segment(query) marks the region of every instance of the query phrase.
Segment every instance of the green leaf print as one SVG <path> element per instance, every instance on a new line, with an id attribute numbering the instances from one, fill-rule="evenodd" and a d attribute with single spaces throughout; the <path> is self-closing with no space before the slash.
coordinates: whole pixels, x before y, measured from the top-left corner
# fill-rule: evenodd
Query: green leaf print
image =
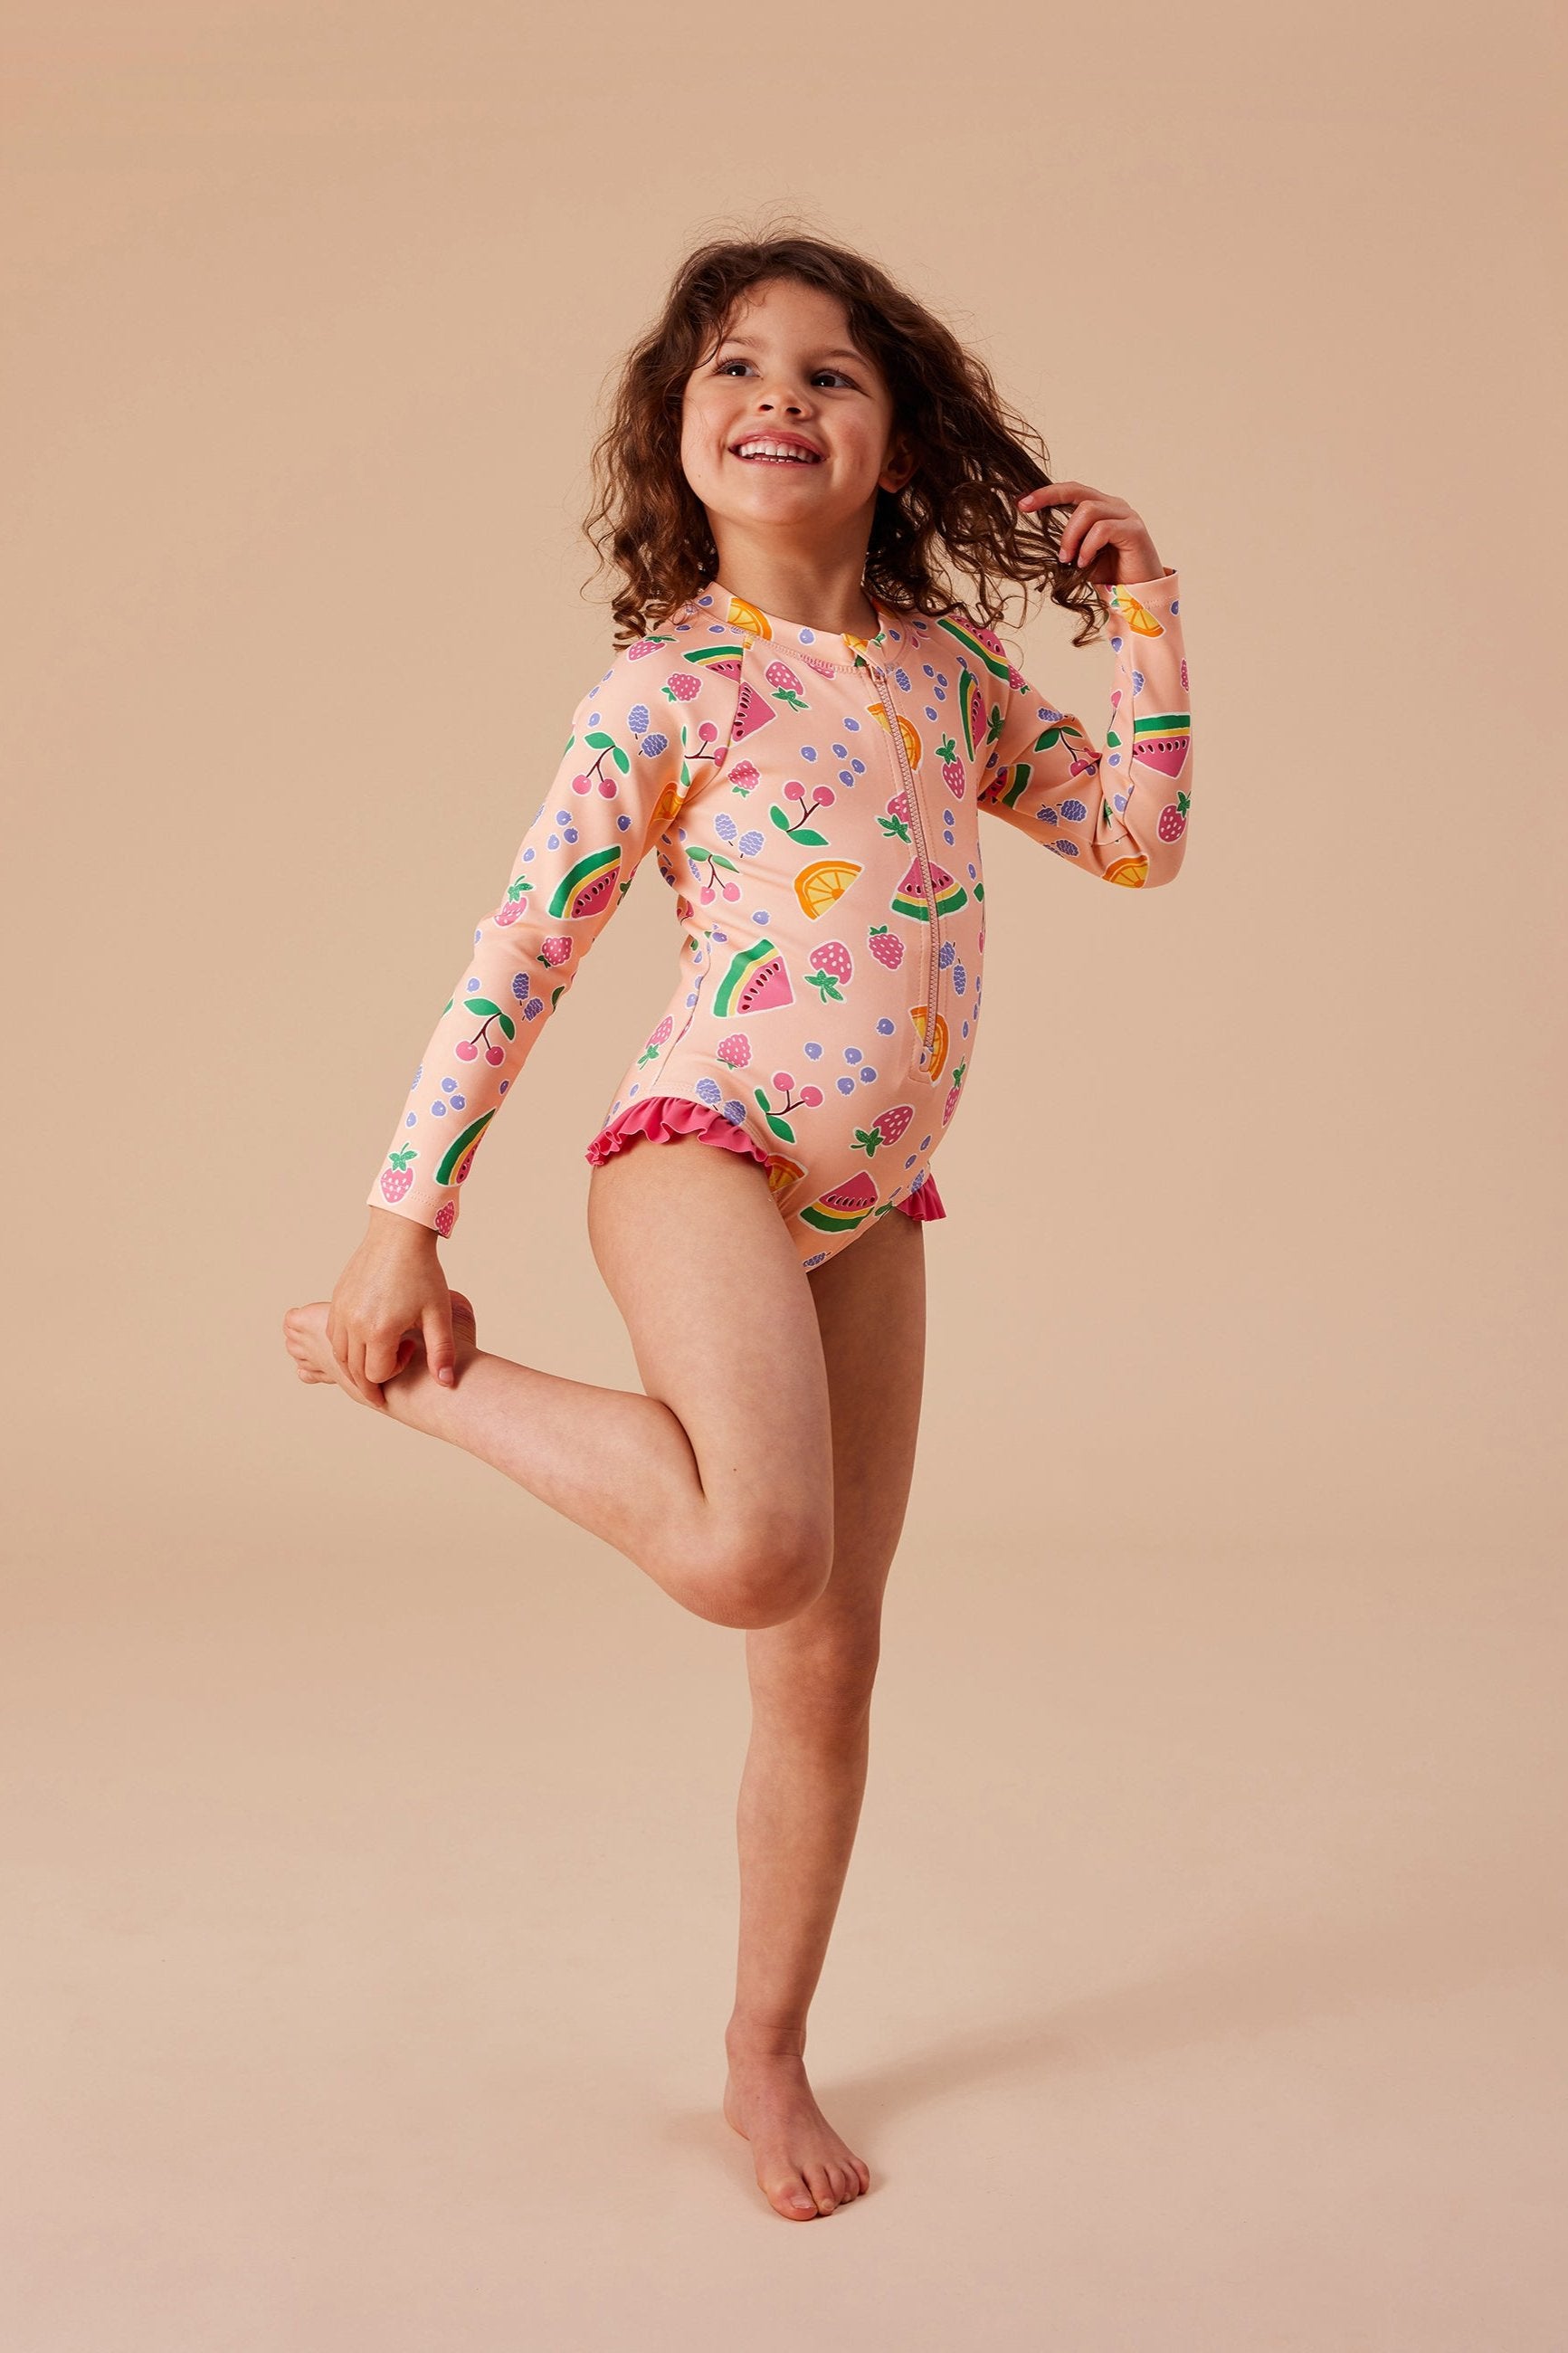
<path id="1" fill-rule="evenodd" d="M 466 1009 L 498 1020 L 509 1040 L 516 1037 L 515 1022 L 503 1008 L 485 998 L 474 997 L 463 999 Z"/>
<path id="2" fill-rule="evenodd" d="M 772 1131 L 784 1142 L 794 1144 L 796 1139 L 793 1129 L 785 1119 L 773 1111 L 763 1090 L 759 1087 L 754 1090 L 755 1098 Z"/>

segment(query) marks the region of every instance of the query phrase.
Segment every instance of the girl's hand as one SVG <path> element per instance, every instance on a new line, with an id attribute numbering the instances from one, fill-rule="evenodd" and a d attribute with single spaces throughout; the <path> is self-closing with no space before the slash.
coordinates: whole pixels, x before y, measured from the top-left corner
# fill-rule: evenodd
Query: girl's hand
<path id="1" fill-rule="evenodd" d="M 456 1378 L 450 1293 L 437 1251 L 436 1232 L 387 1211 L 372 1209 L 370 1229 L 341 1275 L 332 1294 L 325 1330 L 342 1387 L 360 1401 L 384 1411 L 387 1410 L 382 1386 L 405 1369 L 421 1337 L 429 1371 L 450 1387 Z"/>
<path id="2" fill-rule="evenodd" d="M 1060 561 L 1076 565 L 1096 586 L 1150 583 L 1163 576 L 1163 568 L 1143 520 L 1127 502 L 1083 482 L 1059 480 L 1024 494 L 1017 501 L 1019 512 L 1071 503 L 1073 511 L 1061 526 Z"/>

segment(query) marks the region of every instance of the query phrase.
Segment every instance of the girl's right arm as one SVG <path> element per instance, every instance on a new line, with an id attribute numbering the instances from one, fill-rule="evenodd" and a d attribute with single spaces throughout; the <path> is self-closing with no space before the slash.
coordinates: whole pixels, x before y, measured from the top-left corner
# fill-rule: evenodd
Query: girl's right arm
<path id="1" fill-rule="evenodd" d="M 620 902 L 646 850 L 681 809 L 695 769 L 722 753 L 734 699 L 733 682 L 711 674 L 703 632 L 691 626 L 652 635 L 617 651 L 608 671 L 580 699 L 555 776 L 511 862 L 503 899 L 477 925 L 469 963 L 438 1018 L 370 1194 L 371 1227 L 340 1282 L 328 1330 L 341 1366 L 365 1401 L 383 1404 L 378 1387 L 401 1368 L 404 1339 L 422 1326 L 432 1365 L 452 1363 L 449 1299 L 436 1245 L 456 1224 L 461 1187 L 506 1095 L 598 935 Z"/>

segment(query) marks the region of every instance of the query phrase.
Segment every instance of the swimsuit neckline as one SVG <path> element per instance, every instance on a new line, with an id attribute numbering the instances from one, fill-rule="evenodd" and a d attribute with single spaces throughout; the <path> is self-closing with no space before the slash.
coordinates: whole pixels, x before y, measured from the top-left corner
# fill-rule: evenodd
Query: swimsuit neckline
<path id="1" fill-rule="evenodd" d="M 868 638 L 854 633 L 822 629 L 772 615 L 751 599 L 744 599 L 718 579 L 711 576 L 692 600 L 693 610 L 708 613 L 719 628 L 739 629 L 749 642 L 763 639 L 804 651 L 818 663 L 826 662 L 835 668 L 852 669 L 862 655 L 870 658 L 903 641 L 903 617 L 883 604 L 868 587 L 867 593 L 882 622 L 876 635 Z"/>

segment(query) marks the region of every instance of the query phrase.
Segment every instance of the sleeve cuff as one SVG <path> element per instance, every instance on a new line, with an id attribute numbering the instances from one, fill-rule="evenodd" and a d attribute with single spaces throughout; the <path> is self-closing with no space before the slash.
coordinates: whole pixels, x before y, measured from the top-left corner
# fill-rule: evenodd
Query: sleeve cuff
<path id="1" fill-rule="evenodd" d="M 1177 578 L 1177 567 L 1166 566 L 1160 577 L 1146 581 L 1119 583 L 1115 585 L 1137 596 L 1141 601 L 1148 601 L 1150 597 L 1166 592 Z M 1096 592 L 1107 611 L 1113 609 L 1113 589 L 1101 584 L 1096 584 Z"/>

